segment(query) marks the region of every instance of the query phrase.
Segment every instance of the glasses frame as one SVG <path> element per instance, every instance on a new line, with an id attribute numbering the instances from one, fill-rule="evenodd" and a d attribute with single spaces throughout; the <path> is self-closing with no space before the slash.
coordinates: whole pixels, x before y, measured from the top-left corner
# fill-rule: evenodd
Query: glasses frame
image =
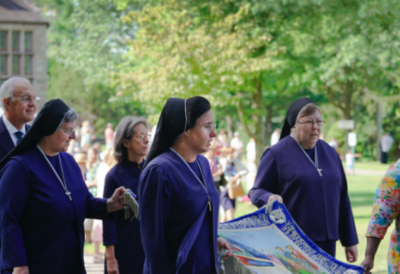
<path id="1" fill-rule="evenodd" d="M 12 100 L 16 98 L 17 99 L 23 103 L 28 103 L 28 104 L 32 102 L 38 103 L 40 101 L 40 97 L 36 96 L 35 97 L 25 96 L 17 97 L 11 96 L 13 97 L 8 97 Z"/>
<path id="2" fill-rule="evenodd" d="M 323 120 L 318 121 L 312 120 L 307 120 L 309 121 L 301 122 L 298 121 L 296 122 L 302 125 L 305 125 L 307 127 L 313 127 L 315 125 L 320 128 L 325 124 L 325 121 Z M 310 121 L 311 123 L 311 124 L 309 123 Z"/>
<path id="3" fill-rule="evenodd" d="M 61 128 L 58 129 L 60 130 L 66 134 L 71 137 L 75 132 L 76 128 L 73 128 L 68 130 Z"/>
<path id="4" fill-rule="evenodd" d="M 148 140 L 150 140 L 152 136 L 152 135 L 153 134 L 149 133 L 146 135 L 142 133 L 140 134 L 135 134 L 131 137 L 135 137 L 133 138 L 140 140 L 144 140 L 145 138 L 146 136 Z"/>
<path id="5" fill-rule="evenodd" d="M 210 123 L 206 124 L 197 124 L 195 125 L 202 126 L 208 130 L 210 132 L 213 130 L 215 130 L 217 125 L 216 123 Z"/>

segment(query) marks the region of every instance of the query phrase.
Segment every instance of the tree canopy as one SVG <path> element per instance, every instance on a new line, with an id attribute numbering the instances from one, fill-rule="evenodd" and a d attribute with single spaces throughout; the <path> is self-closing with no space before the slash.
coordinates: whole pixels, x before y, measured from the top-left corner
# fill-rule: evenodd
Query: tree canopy
<path id="1" fill-rule="evenodd" d="M 382 129 L 397 134 L 397 120 L 398 112 L 400 2 L 392 0 L 230 0 L 150 0 L 146 1 L 116 0 L 37 0 L 36 2 L 50 19 L 51 25 L 48 33 L 49 49 L 50 94 L 64 97 L 81 107 L 82 113 L 95 117 L 102 124 L 109 120 L 115 123 L 125 115 L 133 113 L 146 115 L 154 124 L 167 98 L 201 95 L 210 100 L 221 123 L 225 124 L 225 116 L 236 121 L 233 126 L 255 140 L 260 154 L 269 141 L 273 129 L 281 127 L 285 112 L 291 102 L 302 96 L 310 97 L 323 107 L 324 116 L 327 121 L 324 133 L 332 137 L 337 119 L 355 119 L 360 142 L 357 150 L 372 159 L 376 153 L 378 102 L 383 112 Z"/>

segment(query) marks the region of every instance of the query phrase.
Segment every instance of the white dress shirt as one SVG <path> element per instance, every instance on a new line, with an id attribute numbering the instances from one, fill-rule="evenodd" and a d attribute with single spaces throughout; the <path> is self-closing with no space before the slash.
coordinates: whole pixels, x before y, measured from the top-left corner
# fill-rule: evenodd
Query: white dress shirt
<path id="1" fill-rule="evenodd" d="M 17 137 L 15 136 L 15 132 L 20 131 L 24 134 L 23 135 L 24 137 L 26 133 L 26 129 L 25 125 L 23 126 L 21 130 L 16 129 L 7 119 L 5 115 L 3 115 L 2 118 L 5 125 L 15 146 L 17 145 Z"/>

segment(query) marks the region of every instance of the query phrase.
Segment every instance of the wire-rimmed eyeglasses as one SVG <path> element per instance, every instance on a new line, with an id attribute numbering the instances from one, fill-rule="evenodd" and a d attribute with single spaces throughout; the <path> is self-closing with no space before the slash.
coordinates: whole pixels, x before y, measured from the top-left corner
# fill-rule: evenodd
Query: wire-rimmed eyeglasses
<path id="1" fill-rule="evenodd" d="M 210 133 L 212 130 L 215 130 L 217 125 L 215 124 L 217 123 L 209 123 L 207 124 L 196 124 L 196 125 L 205 127 Z"/>
<path id="2" fill-rule="evenodd" d="M 322 127 L 325 122 L 326 121 L 320 120 L 315 121 L 313 120 L 306 120 L 308 121 L 300 122 L 298 121 L 297 123 L 304 125 L 307 127 L 313 127 L 315 123 L 318 127 Z"/>
<path id="3" fill-rule="evenodd" d="M 27 96 L 17 97 L 9 97 L 11 98 L 15 98 L 19 99 L 22 103 L 28 103 L 33 102 L 38 103 L 40 101 L 40 97 L 35 96 L 33 97 L 26 95 Z"/>

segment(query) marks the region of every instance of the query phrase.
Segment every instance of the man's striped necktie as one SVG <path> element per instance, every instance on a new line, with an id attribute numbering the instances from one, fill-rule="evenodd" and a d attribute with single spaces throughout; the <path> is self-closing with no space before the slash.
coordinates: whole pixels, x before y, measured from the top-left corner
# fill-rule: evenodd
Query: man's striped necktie
<path id="1" fill-rule="evenodd" d="M 17 144 L 19 144 L 19 143 L 22 139 L 24 135 L 24 133 L 20 131 L 18 131 L 14 133 L 17 139 Z"/>

